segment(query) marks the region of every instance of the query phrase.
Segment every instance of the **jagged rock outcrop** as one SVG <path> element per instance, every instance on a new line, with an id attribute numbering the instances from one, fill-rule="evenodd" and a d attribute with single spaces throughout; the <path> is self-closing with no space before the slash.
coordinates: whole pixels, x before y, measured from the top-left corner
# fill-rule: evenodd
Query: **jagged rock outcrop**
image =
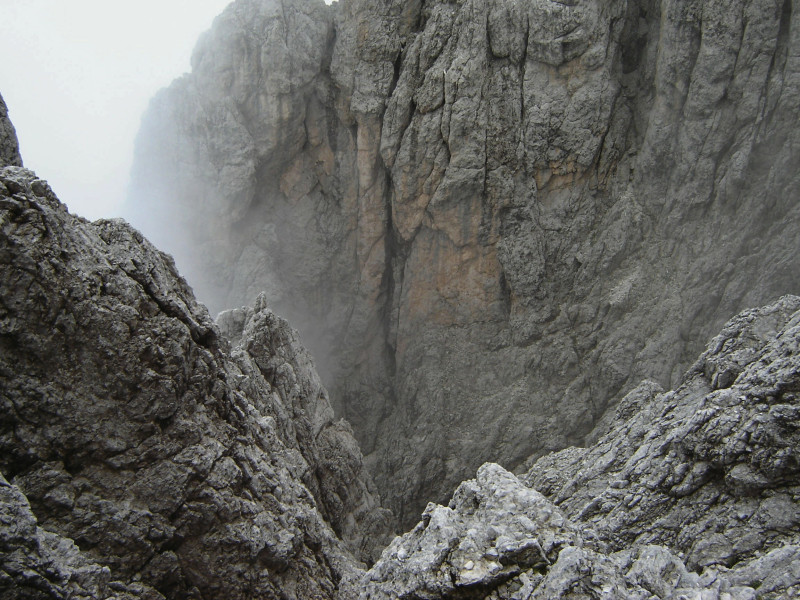
<path id="1" fill-rule="evenodd" d="M 800 297 L 786 296 L 775 304 L 742 313 L 728 323 L 689 370 L 682 385 L 667 394 L 652 381 L 643 382 L 598 423 L 589 448 L 570 448 L 537 460 L 522 480 L 494 463 L 481 466 L 475 479 L 460 484 L 447 507 L 429 503 L 415 529 L 393 541 L 366 573 L 346 550 L 374 557 L 391 517 L 378 506 L 347 423 L 334 421 L 328 397 L 296 332 L 268 308 L 265 294 L 254 305 L 221 314 L 216 326 L 176 271 L 172 261 L 121 220 L 89 222 L 69 214 L 46 183 L 28 169 L 0 167 L 0 566 L 0 591 L 4 598 L 264 598 L 553 600 L 583 597 L 636 599 L 783 600 L 800 595 Z"/>
<path id="2" fill-rule="evenodd" d="M 0 166 L 22 166 L 22 160 L 19 152 L 18 141 L 15 129 L 8 116 L 8 109 L 1 95 L 0 97 Z"/>
<path id="3" fill-rule="evenodd" d="M 793 598 L 800 589 L 800 545 L 794 544 L 766 551 L 759 558 L 737 564 L 731 569 L 716 562 L 699 572 L 690 571 L 678 555 L 664 545 L 638 544 L 617 552 L 593 530 L 571 521 L 542 495 L 522 484 L 516 477 L 495 464 L 487 463 L 478 470 L 476 479 L 460 484 L 448 506 L 428 505 L 421 522 L 408 534 L 395 539 L 380 560 L 360 581 L 360 595 L 354 587 L 345 593 L 363 600 L 387 600 L 399 598 L 467 598 L 499 600 L 550 600 L 574 598 L 599 598 L 637 600 L 700 598 L 711 600 L 753 600 L 757 598 Z"/>
<path id="4" fill-rule="evenodd" d="M 73 592 L 99 598 L 127 591 L 151 598 L 333 598 L 340 582 L 357 568 L 346 546 L 368 559 L 390 525 L 388 513 L 379 507 L 364 476 L 360 451 L 346 424 L 337 423 L 312 364 L 288 326 L 260 302 L 246 314 L 237 348 L 231 351 L 203 305 L 198 304 L 170 258 L 153 247 L 139 232 L 120 220 L 87 221 L 69 214 L 43 179 L 20 167 L 0 168 L 0 462 L 0 471 L 14 486 L 0 482 L 4 509 L 14 521 L 3 518 L 0 537 L 6 545 L 0 587 L 17 597 L 41 597 L 51 586 L 56 598 Z M 19 590 L 25 585 L 36 587 L 37 593 Z"/>
<path id="5" fill-rule="evenodd" d="M 324 368 L 335 408 L 352 423 L 381 491 L 405 523 L 411 523 L 428 500 L 441 499 L 486 460 L 519 470 L 530 457 L 582 442 L 608 408 L 645 378 L 674 387 L 708 338 L 732 313 L 798 291 L 799 216 L 800 7 L 796 0 L 611 0 L 340 1 L 327 8 L 319 0 L 239 0 L 225 10 L 195 49 L 192 72 L 155 97 L 140 131 L 130 208 L 132 218 L 175 253 L 204 300 L 219 309 L 239 305 L 264 289 L 271 304 L 297 324 Z M 163 223 L 169 233 L 162 237 L 137 215 Z M 174 231 L 184 228 L 188 237 L 178 244 Z"/>
<path id="6" fill-rule="evenodd" d="M 617 549 L 649 543 L 665 544 L 684 557 L 688 567 L 694 569 L 716 564 L 729 566 L 757 556 L 783 544 L 797 544 L 800 525 L 800 373 L 798 367 L 800 348 L 800 297 L 785 297 L 772 306 L 746 311 L 730 321 L 691 368 L 682 387 L 665 393 L 649 381 L 629 393 L 617 407 L 613 419 L 602 427 L 596 445 L 585 449 L 571 448 L 542 458 L 529 469 L 525 481 L 551 498 L 571 518 L 588 524 Z"/>
<path id="7" fill-rule="evenodd" d="M 236 344 L 230 355 L 243 374 L 237 378 L 237 387 L 247 398 L 261 398 L 265 389 L 275 390 L 270 403 L 258 406 L 260 411 L 273 417 L 281 441 L 303 457 L 309 471 L 301 479 L 318 501 L 318 508 L 340 538 L 345 540 L 354 555 L 371 563 L 376 560 L 387 543 L 394 524 L 391 512 L 380 507 L 377 494 L 363 465 L 361 452 L 349 424 L 343 420 L 336 421 L 327 394 L 316 372 L 312 358 L 300 343 L 297 334 L 288 323 L 270 310 L 262 293 L 254 306 L 223 312 L 217 319 L 221 332 Z"/>
<path id="8" fill-rule="evenodd" d="M 599 440 L 590 448 L 570 448 L 539 459 L 521 480 L 494 463 L 480 467 L 476 479 L 460 484 L 447 507 L 429 504 L 419 524 L 402 538 L 398 536 L 358 585 L 361 599 L 420 598 L 477 598 L 519 600 L 570 598 L 648 599 L 687 598 L 722 599 L 795 598 L 800 590 L 800 297 L 785 297 L 775 304 L 745 312 L 730 321 L 693 366 L 681 387 L 666 393 L 647 380 L 627 396 L 595 435 Z"/>
<path id="9" fill-rule="evenodd" d="M 680 559 L 663 546 L 647 545 L 614 554 L 589 530 L 583 529 L 570 521 L 538 492 L 526 487 L 515 477 L 497 465 L 488 463 L 479 469 L 476 479 L 460 485 L 448 506 L 429 505 L 420 523 L 408 534 L 395 540 L 372 570 L 363 578 L 360 598 L 374 600 L 402 598 L 482 598 L 496 600 L 547 600 L 573 598 L 609 598 L 629 600 L 649 600 L 655 598 L 699 598 L 737 600 L 750 600 L 757 597 L 754 589 L 739 580 L 756 583 L 745 574 L 721 568 L 706 569 L 702 574 L 689 572 Z M 776 553 L 764 561 L 774 567 L 787 557 Z M 762 576 L 769 570 L 763 569 L 758 573 Z"/>

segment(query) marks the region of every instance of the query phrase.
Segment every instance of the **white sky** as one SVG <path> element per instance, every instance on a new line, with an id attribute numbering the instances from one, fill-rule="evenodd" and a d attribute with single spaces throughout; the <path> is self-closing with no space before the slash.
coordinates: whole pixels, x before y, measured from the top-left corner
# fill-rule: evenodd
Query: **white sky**
<path id="1" fill-rule="evenodd" d="M 134 140 L 144 109 L 155 92 L 189 69 L 191 52 L 198 37 L 231 0 L 141 0 L 123 2 L 116 0 L 0 0 L 0 90 L 18 134 L 23 163 L 49 182 L 60 199 L 68 205 L 71 212 L 90 218 L 118 216 L 128 183 Z"/>

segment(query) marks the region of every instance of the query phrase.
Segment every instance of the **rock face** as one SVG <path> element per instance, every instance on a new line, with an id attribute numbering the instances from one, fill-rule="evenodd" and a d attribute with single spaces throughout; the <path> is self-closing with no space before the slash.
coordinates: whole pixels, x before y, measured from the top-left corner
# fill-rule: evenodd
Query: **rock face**
<path id="1" fill-rule="evenodd" d="M 111 580 L 111 573 L 108 567 L 93 563 L 84 556 L 72 541 L 43 530 L 39 527 L 26 498 L 18 488 L 10 484 L 0 475 L 0 564 L 0 590 L 5 598 L 108 598 L 112 596 L 121 600 L 148 599 L 164 599 L 155 590 L 139 583 L 131 584 Z"/>
<path id="2" fill-rule="evenodd" d="M 685 557 L 688 568 L 737 564 L 786 543 L 797 544 L 800 527 L 800 377 L 797 366 L 800 349 L 800 297 L 786 297 L 774 305 L 744 312 L 729 322 L 689 371 L 682 386 L 666 394 L 648 381 L 627 395 L 617 407 L 613 420 L 603 426 L 596 444 L 588 449 L 571 448 L 542 458 L 529 469 L 525 481 L 551 498 L 570 517 L 588 524 L 618 549 L 643 544 L 665 544 Z"/>
<path id="3" fill-rule="evenodd" d="M 301 456 L 297 461 L 303 482 L 318 502 L 318 509 L 355 556 L 371 563 L 376 560 L 387 543 L 394 524 L 390 511 L 381 508 L 371 480 L 364 470 L 360 448 L 353 437 L 350 425 L 345 420 L 334 421 L 333 411 L 310 356 L 298 339 L 297 332 L 269 309 L 262 293 L 253 308 L 247 307 L 222 313 L 217 319 L 222 334 L 237 343 L 229 356 L 242 373 L 236 377 L 237 387 L 248 399 L 264 397 L 263 390 L 274 390 L 269 402 L 259 406 L 259 410 L 274 419 L 278 435 L 285 446 Z"/>
<path id="4" fill-rule="evenodd" d="M 796 560 L 800 547 L 793 546 L 768 554 L 757 574 L 751 565 L 730 571 L 720 567 L 706 569 L 702 574 L 689 572 L 679 558 L 663 546 L 646 545 L 622 552 L 613 552 L 589 530 L 582 529 L 568 519 L 539 493 L 525 486 L 515 477 L 495 464 L 487 463 L 479 469 L 476 479 L 460 485 L 448 506 L 429 505 L 415 529 L 392 543 L 381 559 L 362 581 L 360 599 L 378 600 L 400 598 L 480 598 L 496 600 L 546 600 L 574 598 L 600 598 L 634 600 L 661 598 L 695 598 L 749 600 L 757 597 L 755 590 L 744 582 L 755 584 L 755 580 L 787 560 Z M 787 592 L 787 585 L 779 585 L 770 590 L 779 594 Z M 786 578 L 796 584 L 798 579 Z"/>
<path id="5" fill-rule="evenodd" d="M 130 217 L 174 253 L 204 300 L 217 308 L 240 305 L 265 289 L 269 303 L 298 326 L 324 369 L 335 408 L 352 423 L 380 490 L 405 523 L 411 523 L 429 499 L 443 500 L 455 485 L 488 459 L 518 470 L 532 457 L 582 442 L 608 408 L 647 377 L 664 387 L 675 386 L 709 337 L 735 312 L 798 290 L 799 211 L 800 9 L 796 0 L 602 0 L 341 1 L 329 7 L 316 0 L 239 0 L 228 7 L 197 45 L 191 72 L 154 98 L 139 135 Z"/>
<path id="6" fill-rule="evenodd" d="M 145 585 L 110 581 L 110 569 L 86 559 L 72 541 L 42 530 L 37 523 L 26 498 L 18 488 L 10 484 L 0 474 L 0 550 L 2 557 L 0 564 L 0 590 L 5 598 L 107 598 L 113 596 L 122 600 L 132 600 L 136 598 L 163 599 L 161 595 Z"/>
<path id="7" fill-rule="evenodd" d="M 45 182 L 21 167 L 0 169 L 0 470 L 2 564 L 0 590 L 14 598 L 123 596 L 150 598 L 333 598 L 342 578 L 356 570 L 347 547 L 368 560 L 388 531 L 391 516 L 379 507 L 363 471 L 360 451 L 346 424 L 334 422 L 332 410 L 308 356 L 297 343 L 295 333 L 259 301 L 255 308 L 227 315 L 224 329 L 240 338 L 233 350 L 175 269 L 173 261 L 121 220 L 89 222 L 69 214 Z"/>
<path id="8" fill-rule="evenodd" d="M 0 166 L 22 166 L 22 159 L 19 152 L 18 141 L 15 129 L 12 123 L 8 117 L 8 109 L 1 95 L 0 98 Z"/>
<path id="9" fill-rule="evenodd" d="M 399 598 L 477 598 L 489 600 L 546 600 L 580 598 L 599 598 L 633 600 L 700 598 L 711 600 L 753 600 L 757 598 L 794 598 L 800 589 L 800 546 L 795 531 L 793 544 L 766 551 L 758 558 L 736 564 L 732 569 L 716 562 L 698 572 L 689 571 L 678 554 L 663 545 L 637 544 L 618 552 L 594 531 L 572 521 L 541 495 L 495 464 L 487 463 L 478 470 L 476 479 L 460 484 L 448 506 L 429 505 L 416 528 L 391 544 L 379 562 L 361 579 L 359 591 L 352 587 L 343 594 L 363 600 L 387 600 Z"/>
<path id="10" fill-rule="evenodd" d="M 503 600 L 578 598 L 640 599 L 693 598 L 715 599 L 796 598 L 800 590 L 800 297 L 786 297 L 773 305 L 745 312 L 730 321 L 693 366 L 681 387 L 667 393 L 646 381 L 625 397 L 614 414 L 594 435 L 600 439 L 590 448 L 570 448 L 539 459 L 521 480 L 493 463 L 479 468 L 476 479 L 460 484 L 447 507 L 429 504 L 419 524 L 402 538 L 397 537 L 351 595 L 362 599 L 421 598 L 481 598 Z"/>

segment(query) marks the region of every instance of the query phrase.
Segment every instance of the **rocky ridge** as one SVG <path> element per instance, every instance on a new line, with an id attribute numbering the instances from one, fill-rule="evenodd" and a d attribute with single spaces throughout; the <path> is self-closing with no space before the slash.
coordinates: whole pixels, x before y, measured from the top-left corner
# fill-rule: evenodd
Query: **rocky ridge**
<path id="1" fill-rule="evenodd" d="M 800 547 L 795 533 L 793 544 L 766 551 L 758 558 L 736 564 L 733 569 L 716 562 L 698 572 L 688 570 L 678 553 L 662 545 L 638 544 L 617 552 L 593 531 L 569 519 L 543 496 L 497 465 L 488 463 L 479 469 L 476 479 L 460 484 L 448 506 L 428 505 L 421 521 L 412 531 L 392 543 L 378 563 L 363 577 L 361 593 L 346 591 L 344 595 L 365 600 L 404 598 L 479 598 L 489 600 L 543 600 L 575 598 L 593 598 L 635 600 L 702 598 L 706 600 L 741 600 L 794 598 L 800 590 Z"/>
<path id="2" fill-rule="evenodd" d="M 431 498 L 443 501 L 455 486 L 488 459 L 517 470 L 544 453 L 581 443 L 607 410 L 645 378 L 674 388 L 706 342 L 731 314 L 798 290 L 798 137 L 800 8 L 795 0 L 689 0 L 579 0 L 340 1 L 328 7 L 316 0 L 238 0 L 226 9 L 195 49 L 192 71 L 154 98 L 140 132 L 130 205 L 130 217 L 176 256 L 204 300 L 217 308 L 241 305 L 265 289 L 269 303 L 296 324 L 322 366 L 336 411 L 350 421 L 384 498 L 408 526 Z M 164 236 L 145 217 L 167 224 Z M 179 244 L 174 237 L 178 228 L 189 233 Z"/>
<path id="3" fill-rule="evenodd" d="M 8 109 L 1 95 L 0 97 L 0 165 L 5 165 L 22 166 L 22 159 L 19 152 L 18 141 L 15 129 L 11 121 L 8 116 Z"/>
<path id="4" fill-rule="evenodd" d="M 684 555 L 688 567 L 694 569 L 714 564 L 731 565 L 797 538 L 800 525 L 800 382 L 796 368 L 800 334 L 800 298 L 787 296 L 775 304 L 743 312 L 728 323 L 686 375 L 683 385 L 667 393 L 647 381 L 626 396 L 616 409 L 612 420 L 600 430 L 595 445 L 586 449 L 573 448 L 541 458 L 528 471 L 525 482 L 546 494 L 570 517 L 590 525 L 618 548 L 651 543 L 665 544 Z"/>
<path id="5" fill-rule="evenodd" d="M 158 251 L 134 229 L 118 219 L 89 222 L 69 214 L 44 180 L 22 167 L 0 166 L 0 411 L 0 467 L 3 498 L 1 588 L 15 597 L 40 597 L 50 590 L 57 597 L 105 597 L 128 591 L 137 597 L 332 598 L 341 580 L 356 569 L 352 554 L 371 561 L 391 528 L 391 515 L 379 507 L 348 425 L 333 420 L 333 412 L 306 353 L 296 344 L 296 334 L 260 302 L 242 314 L 239 344 L 231 348 L 202 305 L 198 304 L 170 257 Z"/>

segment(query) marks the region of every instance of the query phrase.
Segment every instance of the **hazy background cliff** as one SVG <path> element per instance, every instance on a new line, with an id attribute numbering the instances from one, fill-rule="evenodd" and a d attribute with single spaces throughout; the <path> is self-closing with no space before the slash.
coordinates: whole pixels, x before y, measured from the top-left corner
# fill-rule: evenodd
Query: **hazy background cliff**
<path id="1" fill-rule="evenodd" d="M 195 48 L 192 72 L 155 96 L 139 135 L 128 214 L 158 244 L 173 254 L 198 294 L 214 311 L 250 303 L 262 289 L 269 305 L 295 323 L 317 359 L 337 411 L 351 422 L 384 499 L 408 523 L 428 500 L 440 499 L 488 459 L 515 470 L 547 451 L 582 442 L 607 408 L 645 377 L 674 385 L 713 332 L 734 312 L 798 290 L 800 134 L 800 8 L 794 0 L 576 1 L 460 0 L 456 2 L 342 0 L 329 7 L 317 0 L 239 0 L 227 8 Z"/>

